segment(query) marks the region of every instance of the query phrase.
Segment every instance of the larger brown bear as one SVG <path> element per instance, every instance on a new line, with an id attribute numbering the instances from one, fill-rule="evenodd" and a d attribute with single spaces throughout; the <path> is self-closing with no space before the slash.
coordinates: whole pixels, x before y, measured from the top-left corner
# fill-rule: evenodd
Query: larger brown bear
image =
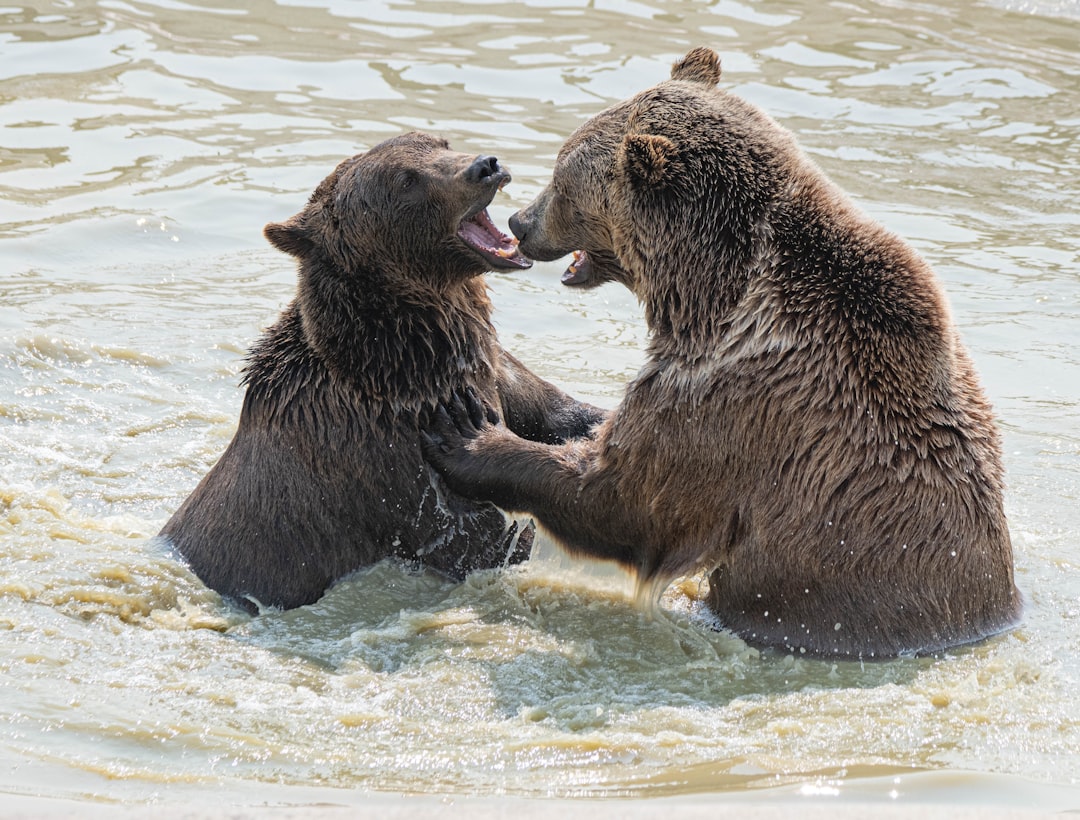
<path id="1" fill-rule="evenodd" d="M 530 538 L 517 540 L 503 513 L 489 503 L 467 500 L 448 490 L 423 461 L 418 430 L 420 415 L 458 390 L 473 390 L 503 413 L 510 430 L 537 441 L 556 442 L 584 434 L 601 416 L 599 410 L 576 402 L 529 371 L 497 343 L 482 273 L 492 269 L 520 269 L 532 265 L 492 223 L 485 209 L 510 176 L 493 157 L 452 153 L 444 139 L 410 132 L 345 161 L 317 187 L 304 210 L 286 222 L 267 224 L 264 234 L 273 245 L 300 260 L 298 294 L 252 350 L 246 372 L 247 389 L 236 434 L 225 453 L 161 531 L 206 584 L 254 611 L 259 605 L 290 608 L 316 600 L 335 579 L 391 554 L 459 578 L 469 571 L 527 557 Z"/>
<path id="2" fill-rule="evenodd" d="M 657 596 L 673 577 L 709 571 L 708 603 L 724 624 L 751 644 L 835 657 L 879 657 L 932 652 L 979 639 L 1015 624 L 1021 608 L 1002 500 L 1002 469 L 995 423 L 931 269 L 911 248 L 860 212 L 797 147 L 791 135 L 753 105 L 719 89 L 719 57 L 709 49 L 696 49 L 674 65 L 670 79 L 595 116 L 570 137 L 558 155 L 552 183 L 509 223 L 527 257 L 545 261 L 581 250 L 563 281 L 583 285 L 619 280 L 642 301 L 650 333 L 647 362 L 595 438 L 556 446 L 522 440 L 461 401 L 434 419 L 428 454 L 458 492 L 532 515 L 570 552 L 618 562 L 636 572 L 641 594 Z"/>

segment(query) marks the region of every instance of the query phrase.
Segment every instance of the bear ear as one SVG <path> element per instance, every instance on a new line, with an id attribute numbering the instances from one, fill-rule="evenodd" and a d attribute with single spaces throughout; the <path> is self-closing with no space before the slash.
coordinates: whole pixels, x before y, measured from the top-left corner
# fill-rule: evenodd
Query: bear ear
<path id="1" fill-rule="evenodd" d="M 619 152 L 618 163 L 631 178 L 653 187 L 663 187 L 665 180 L 670 179 L 677 156 L 677 148 L 671 140 L 664 136 L 645 134 L 629 134 L 624 139 Z"/>
<path id="2" fill-rule="evenodd" d="M 268 223 L 262 231 L 266 239 L 279 250 L 296 257 L 304 257 L 313 249 L 313 243 L 296 216 L 286 221 L 278 223 Z"/>
<path id="3" fill-rule="evenodd" d="M 671 79 L 700 83 L 710 87 L 715 86 L 720 79 L 721 71 L 719 54 L 707 47 L 698 47 L 689 52 L 685 57 L 673 64 L 671 72 Z"/>

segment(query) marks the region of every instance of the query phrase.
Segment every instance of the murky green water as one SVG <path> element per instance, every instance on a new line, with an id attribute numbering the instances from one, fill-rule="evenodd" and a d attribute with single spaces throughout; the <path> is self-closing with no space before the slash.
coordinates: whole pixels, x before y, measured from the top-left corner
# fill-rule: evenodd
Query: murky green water
<path id="1" fill-rule="evenodd" d="M 1080 807 L 1080 707 L 1077 703 L 1080 607 L 1080 215 L 1080 10 L 1070 0 L 790 2 L 584 2 L 170 2 L 70 0 L 0 10 L 0 792 L 144 800 L 183 794 L 244 803 L 273 784 L 315 801 L 355 790 L 541 795 L 653 795 L 716 791 L 744 797 L 778 785 L 806 795 L 901 792 L 905 799 L 934 799 L 943 777 L 978 777 L 962 800 L 1021 799 Z M 250 620 L 227 609 L 184 568 L 147 543 L 231 439 L 242 393 L 237 386 L 245 349 L 292 295 L 293 265 L 262 242 L 261 225 L 291 215 L 339 159 L 412 127 L 443 133 L 458 150 L 496 153 L 516 177 L 491 210 L 501 222 L 543 186 L 560 142 L 588 115 L 665 77 L 671 61 L 699 43 L 722 51 L 725 83 L 787 124 L 832 177 L 935 264 L 1003 425 L 1019 583 L 1029 601 L 1024 625 L 1008 635 L 943 658 L 860 665 L 760 655 L 708 624 L 689 584 L 668 591 L 661 615 L 650 619 L 629 604 L 620 578 L 579 572 L 548 549 L 524 568 L 476 575 L 458 585 L 380 565 L 337 587 L 314 607 Z M 638 307 L 626 292 L 561 290 L 557 263 L 490 279 L 502 342 L 543 375 L 584 398 L 612 407 L 640 362 L 645 336 Z"/>

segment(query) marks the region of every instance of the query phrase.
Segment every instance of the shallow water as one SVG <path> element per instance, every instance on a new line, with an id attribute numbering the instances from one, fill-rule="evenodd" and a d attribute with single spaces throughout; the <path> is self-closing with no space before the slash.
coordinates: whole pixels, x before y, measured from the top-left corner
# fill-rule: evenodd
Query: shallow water
<path id="1" fill-rule="evenodd" d="M 271 783 L 285 799 L 318 802 L 352 790 L 550 796 L 724 793 L 729 797 L 863 795 L 899 800 L 1016 801 L 1080 809 L 1080 722 L 1076 625 L 1080 619 L 1080 286 L 1077 171 L 1080 166 L 1080 11 L 1069 0 L 790 2 L 347 2 L 75 2 L 0 8 L 0 792 L 140 800 L 182 796 L 230 802 L 264 801 Z M 339 585 L 313 607 L 251 619 L 233 612 L 149 540 L 219 455 L 234 432 L 244 351 L 292 295 L 294 267 L 260 238 L 262 224 L 292 215 L 339 159 L 412 127 L 443 133 L 458 150 L 496 153 L 516 177 L 491 210 L 501 223 L 543 186 L 560 142 L 590 114 L 665 77 L 671 61 L 700 42 L 722 51 L 725 84 L 773 113 L 861 205 L 910 241 L 935 265 L 1003 425 L 1018 581 L 1029 602 L 1022 627 L 942 658 L 853 665 L 758 653 L 709 624 L 692 581 L 670 588 L 653 617 L 632 607 L 620 576 L 570 565 L 546 545 L 529 565 L 453 583 L 380 564 Z M 646 335 L 633 297 L 613 288 L 583 293 L 562 289 L 553 264 L 490 279 L 502 342 L 548 379 L 591 401 L 612 407 L 639 364 Z"/>

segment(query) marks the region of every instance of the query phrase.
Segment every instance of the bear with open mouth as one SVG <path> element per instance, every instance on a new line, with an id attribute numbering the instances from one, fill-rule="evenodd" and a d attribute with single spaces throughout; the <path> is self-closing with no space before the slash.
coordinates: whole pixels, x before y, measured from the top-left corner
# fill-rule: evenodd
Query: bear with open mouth
<path id="1" fill-rule="evenodd" d="M 836 658 L 869 658 L 933 652 L 977 640 L 1015 625 L 1021 610 L 1003 501 L 1001 449 L 994 418 L 931 267 L 906 244 L 860 211 L 797 146 L 791 134 L 752 104 L 717 87 L 721 70 L 716 52 L 699 47 L 674 65 L 669 79 L 594 116 L 570 136 L 558 154 L 551 183 L 509 222 L 523 254 L 550 261 L 577 252 L 562 281 L 580 288 L 618 281 L 635 292 L 643 306 L 650 336 L 646 363 L 594 438 L 555 445 L 525 440 L 487 418 L 481 400 L 464 397 L 433 414 L 427 456 L 459 493 L 532 515 L 570 553 L 615 561 L 637 574 L 640 595 L 653 599 L 676 576 L 708 573 L 708 605 L 722 623 L 752 645 Z"/>
<path id="2" fill-rule="evenodd" d="M 467 499 L 447 487 L 421 456 L 420 417 L 461 391 L 475 391 L 519 435 L 538 442 L 557 443 L 585 435 L 604 415 L 540 379 L 500 346 L 490 319 L 492 308 L 482 276 L 486 271 L 529 268 L 515 241 L 495 227 L 486 208 L 512 177 L 494 156 L 454 153 L 443 139 L 416 131 L 393 138 L 340 163 L 293 218 L 265 226 L 264 234 L 274 246 L 299 260 L 297 295 L 251 351 L 244 378 L 246 392 L 236 434 L 222 456 L 160 532 L 207 585 L 253 612 L 263 607 L 291 608 L 315 601 L 338 578 L 390 555 L 455 577 L 528 557 L 532 531 L 530 522 L 510 520 L 490 502 Z"/>

